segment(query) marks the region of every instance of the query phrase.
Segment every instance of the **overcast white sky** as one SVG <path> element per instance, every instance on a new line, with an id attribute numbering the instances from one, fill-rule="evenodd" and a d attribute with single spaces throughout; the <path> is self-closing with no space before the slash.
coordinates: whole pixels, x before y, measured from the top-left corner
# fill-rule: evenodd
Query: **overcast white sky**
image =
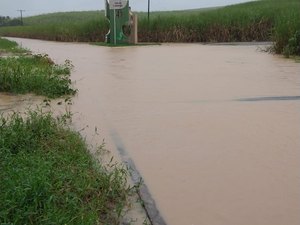
<path id="1" fill-rule="evenodd" d="M 104 0 L 0 0 L 0 15 L 5 16 L 16 17 L 20 15 L 19 9 L 26 10 L 23 14 L 24 16 L 28 16 L 41 14 L 45 13 L 65 11 L 76 11 L 95 10 L 99 10 L 104 9 Z M 249 0 L 150 0 L 151 6 L 151 11 L 172 10 L 188 9 L 221 6 L 245 2 L 251 1 Z M 133 11 L 147 11 L 148 0 L 130 0 L 130 5 Z"/>

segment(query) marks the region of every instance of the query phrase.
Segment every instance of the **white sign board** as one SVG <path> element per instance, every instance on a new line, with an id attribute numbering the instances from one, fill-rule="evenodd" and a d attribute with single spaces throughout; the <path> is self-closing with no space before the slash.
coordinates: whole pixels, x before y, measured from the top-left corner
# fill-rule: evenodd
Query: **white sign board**
<path id="1" fill-rule="evenodd" d="M 128 0 L 109 0 L 109 8 L 112 9 L 123 9 L 127 4 Z"/>

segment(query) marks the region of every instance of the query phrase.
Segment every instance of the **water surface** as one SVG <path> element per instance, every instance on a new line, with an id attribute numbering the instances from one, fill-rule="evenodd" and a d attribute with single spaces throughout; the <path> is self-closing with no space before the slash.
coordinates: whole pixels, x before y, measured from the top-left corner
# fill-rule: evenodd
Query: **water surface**
<path id="1" fill-rule="evenodd" d="M 298 225 L 300 221 L 300 153 L 300 64 L 256 50 L 257 46 L 235 46 L 188 44 L 176 44 L 153 46 L 113 48 L 94 46 L 83 44 L 59 43 L 21 39 L 15 39 L 25 47 L 39 53 L 48 53 L 57 63 L 63 63 L 65 59 L 70 59 L 76 67 L 71 77 L 76 83 L 79 93 L 73 103 L 74 123 L 78 130 L 82 129 L 88 140 L 92 141 L 105 139 L 108 149 L 114 150 L 120 144 L 132 159 L 149 188 L 162 214 L 169 225 Z"/>

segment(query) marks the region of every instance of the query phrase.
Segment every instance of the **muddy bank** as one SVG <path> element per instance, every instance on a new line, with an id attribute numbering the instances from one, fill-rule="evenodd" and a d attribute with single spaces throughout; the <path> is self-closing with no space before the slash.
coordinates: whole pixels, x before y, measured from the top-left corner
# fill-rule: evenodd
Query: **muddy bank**
<path id="1" fill-rule="evenodd" d="M 162 214 L 169 225 L 200 224 L 221 225 L 225 224 L 238 225 L 280 225 L 284 224 L 295 225 L 300 223 L 300 119 L 299 89 L 300 85 L 300 64 L 256 50 L 258 46 L 207 46 L 195 44 L 187 44 L 118 48 L 109 48 L 83 44 L 59 43 L 19 39 L 15 39 L 25 47 L 39 53 L 47 53 L 59 63 L 69 58 L 75 66 L 72 79 L 76 82 L 79 93 L 72 106 L 72 110 L 75 114 L 74 122 L 78 129 L 82 129 L 88 140 L 97 142 L 105 139 L 108 149 L 115 151 L 117 146 L 121 146 L 133 160 L 144 179 Z"/>
<path id="2" fill-rule="evenodd" d="M 30 108 L 35 108 L 37 107 L 37 103 L 42 103 L 43 98 L 41 97 L 35 96 L 31 94 L 25 95 L 21 95 L 6 93 L 0 93 L 0 113 L 4 113 L 16 111 L 23 111 Z"/>

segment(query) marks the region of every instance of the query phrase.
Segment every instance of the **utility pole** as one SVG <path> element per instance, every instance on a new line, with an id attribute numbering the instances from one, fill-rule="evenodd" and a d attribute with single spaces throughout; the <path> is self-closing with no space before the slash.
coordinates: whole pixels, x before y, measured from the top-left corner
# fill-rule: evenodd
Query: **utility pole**
<path id="1" fill-rule="evenodd" d="M 25 12 L 25 10 L 19 9 L 21 10 L 16 10 L 20 12 L 21 19 L 21 23 L 23 27 L 23 12 Z"/>
<path id="2" fill-rule="evenodd" d="M 150 0 L 148 0 L 148 24 L 150 20 Z"/>

